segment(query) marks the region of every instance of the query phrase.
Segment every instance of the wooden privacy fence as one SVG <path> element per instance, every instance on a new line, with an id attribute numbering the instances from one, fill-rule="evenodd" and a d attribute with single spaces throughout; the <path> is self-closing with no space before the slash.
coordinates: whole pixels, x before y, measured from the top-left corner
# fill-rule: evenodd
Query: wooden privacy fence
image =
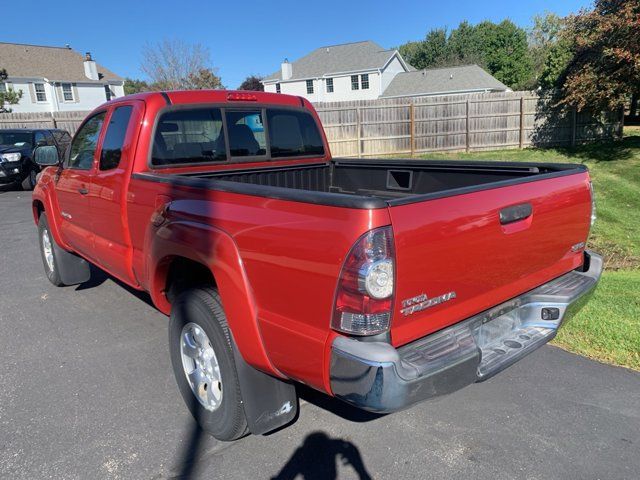
<path id="1" fill-rule="evenodd" d="M 332 153 L 335 157 L 361 157 L 385 155 L 413 155 L 421 153 L 443 151 L 471 151 L 506 148 L 522 148 L 528 146 L 574 145 L 594 140 L 611 139 L 622 135 L 623 112 L 607 112 L 596 117 L 577 112 L 559 113 L 549 106 L 549 102 L 530 92 L 506 92 L 469 95 L 458 95 L 431 97 L 418 97 L 361 101 L 319 103 L 315 105 L 322 121 Z M 82 111 L 48 113 L 0 113 L 0 128 L 58 128 L 68 130 L 72 135 L 89 112 Z"/>
<path id="2" fill-rule="evenodd" d="M 82 121 L 89 112 L 87 111 L 70 111 L 64 112 L 12 113 L 0 113 L 0 129 L 21 128 L 56 128 L 66 130 L 73 135 Z"/>
<path id="3" fill-rule="evenodd" d="M 315 105 L 322 121 L 333 155 L 337 157 L 362 157 L 384 155 L 414 155 L 419 153 L 443 151 L 471 151 L 506 148 L 523 148 L 527 146 L 573 145 L 589 141 L 613 138 L 622 134 L 622 117 L 620 112 L 608 113 L 596 117 L 574 112 L 560 114 L 550 107 L 549 102 L 529 92 L 500 93 L 430 97 L 422 97 L 343 102 L 319 103 Z"/>

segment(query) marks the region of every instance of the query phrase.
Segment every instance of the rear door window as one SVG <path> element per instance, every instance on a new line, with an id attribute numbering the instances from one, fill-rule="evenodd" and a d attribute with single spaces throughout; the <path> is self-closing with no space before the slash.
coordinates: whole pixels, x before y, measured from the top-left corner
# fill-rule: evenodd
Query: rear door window
<path id="1" fill-rule="evenodd" d="M 129 122 L 133 108 L 131 105 L 115 108 L 112 114 L 109 122 L 102 146 L 100 162 L 100 170 L 108 170 L 117 168 L 120 162 L 122 151 Z"/>
<path id="2" fill-rule="evenodd" d="M 267 112 L 271 153 L 271 158 L 318 155 L 324 155 L 324 148 L 322 138 L 316 123 L 311 115 L 307 112 L 281 109 L 268 109 Z"/>
<path id="3" fill-rule="evenodd" d="M 185 164 L 226 160 L 226 146 L 221 111 L 217 108 L 202 108 L 198 109 L 182 109 L 164 112 L 157 123 L 152 152 L 152 164 L 158 166 L 174 164 Z"/>
<path id="4" fill-rule="evenodd" d="M 265 156 L 267 152 L 265 132 L 262 111 L 260 110 L 228 110 L 226 114 L 230 152 L 231 157 L 244 157 Z"/>

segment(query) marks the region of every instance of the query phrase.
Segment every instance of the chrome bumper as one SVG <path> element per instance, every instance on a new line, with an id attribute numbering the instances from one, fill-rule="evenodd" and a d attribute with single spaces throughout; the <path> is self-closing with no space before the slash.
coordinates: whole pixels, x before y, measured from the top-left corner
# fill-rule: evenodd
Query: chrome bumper
<path id="1" fill-rule="evenodd" d="M 472 383 L 485 380 L 538 348 L 553 338 L 561 324 L 582 308 L 595 288 L 602 272 L 602 257 L 592 252 L 585 252 L 585 271 L 572 271 L 520 296 L 466 320 L 397 349 L 385 342 L 365 342 L 342 336 L 335 339 L 332 345 L 330 372 L 331 387 L 335 396 L 362 409 L 382 413 L 396 411 L 425 399 L 452 392 Z"/>

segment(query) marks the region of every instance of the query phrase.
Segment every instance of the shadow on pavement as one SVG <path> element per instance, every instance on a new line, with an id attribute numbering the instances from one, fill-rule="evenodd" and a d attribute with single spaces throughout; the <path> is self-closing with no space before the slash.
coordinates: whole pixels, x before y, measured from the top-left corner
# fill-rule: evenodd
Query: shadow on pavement
<path id="1" fill-rule="evenodd" d="M 202 430 L 196 422 L 191 422 L 188 433 L 185 437 L 185 441 L 181 450 L 178 456 L 179 459 L 176 466 L 177 474 L 170 479 L 182 479 L 187 480 L 193 477 L 197 469 L 197 464 L 201 448 L 207 434 Z"/>
<path id="2" fill-rule="evenodd" d="M 140 300 L 146 303 L 155 309 L 156 308 L 153 303 L 150 296 L 147 292 L 141 291 L 131 287 L 92 264 L 90 264 L 91 274 L 89 280 L 75 287 L 76 292 L 97 287 L 101 285 L 106 281 L 110 279 L 122 288 Z"/>
<path id="3" fill-rule="evenodd" d="M 372 478 L 364 464 L 358 448 L 352 443 L 346 440 L 330 438 L 325 432 L 317 431 L 308 435 L 301 446 L 297 448 L 290 458 L 273 480 L 292 480 L 299 477 L 305 480 L 332 480 L 337 478 L 337 467 L 335 462 L 339 459 L 345 465 L 351 466 L 360 480 L 367 480 Z"/>
<path id="4" fill-rule="evenodd" d="M 363 423 L 369 422 L 385 416 L 384 414 L 379 414 L 366 411 L 352 406 L 336 398 L 312 389 L 299 383 L 296 387 L 299 398 L 304 400 L 322 409 L 330 412 L 344 419 L 352 422 Z"/>

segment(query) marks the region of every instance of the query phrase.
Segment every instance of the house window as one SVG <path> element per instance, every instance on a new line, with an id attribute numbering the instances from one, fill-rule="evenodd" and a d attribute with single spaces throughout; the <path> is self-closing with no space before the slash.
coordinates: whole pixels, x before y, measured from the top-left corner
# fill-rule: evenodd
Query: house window
<path id="1" fill-rule="evenodd" d="M 327 93 L 333 93 L 334 91 L 334 89 L 333 78 L 330 78 L 326 79 L 326 89 Z"/>
<path id="2" fill-rule="evenodd" d="M 280 83 L 276 83 L 276 93 L 280 94 L 281 92 L 281 87 Z"/>
<path id="3" fill-rule="evenodd" d="M 40 83 L 35 83 L 34 86 L 36 97 L 36 101 L 39 102 L 46 102 L 47 100 L 44 84 Z"/>
<path id="4" fill-rule="evenodd" d="M 359 88 L 359 76 L 357 75 L 352 75 L 351 78 L 351 86 L 352 90 L 358 90 Z"/>
<path id="5" fill-rule="evenodd" d="M 314 92 L 313 80 L 306 80 L 306 88 L 307 94 L 313 94 Z"/>
<path id="6" fill-rule="evenodd" d="M 104 87 L 106 100 L 109 101 L 112 99 L 113 95 L 109 85 L 105 85 Z"/>
<path id="7" fill-rule="evenodd" d="M 5 83 L 1 82 L 0 83 L 0 93 L 5 93 L 7 92 L 7 88 Z"/>
<path id="8" fill-rule="evenodd" d="M 63 98 L 65 102 L 73 102 L 74 100 L 72 85 L 69 83 L 64 83 L 63 82 L 62 87 Z"/>
<path id="9" fill-rule="evenodd" d="M 361 77 L 361 89 L 366 90 L 364 89 L 369 89 L 369 75 L 367 74 L 362 74 Z"/>

